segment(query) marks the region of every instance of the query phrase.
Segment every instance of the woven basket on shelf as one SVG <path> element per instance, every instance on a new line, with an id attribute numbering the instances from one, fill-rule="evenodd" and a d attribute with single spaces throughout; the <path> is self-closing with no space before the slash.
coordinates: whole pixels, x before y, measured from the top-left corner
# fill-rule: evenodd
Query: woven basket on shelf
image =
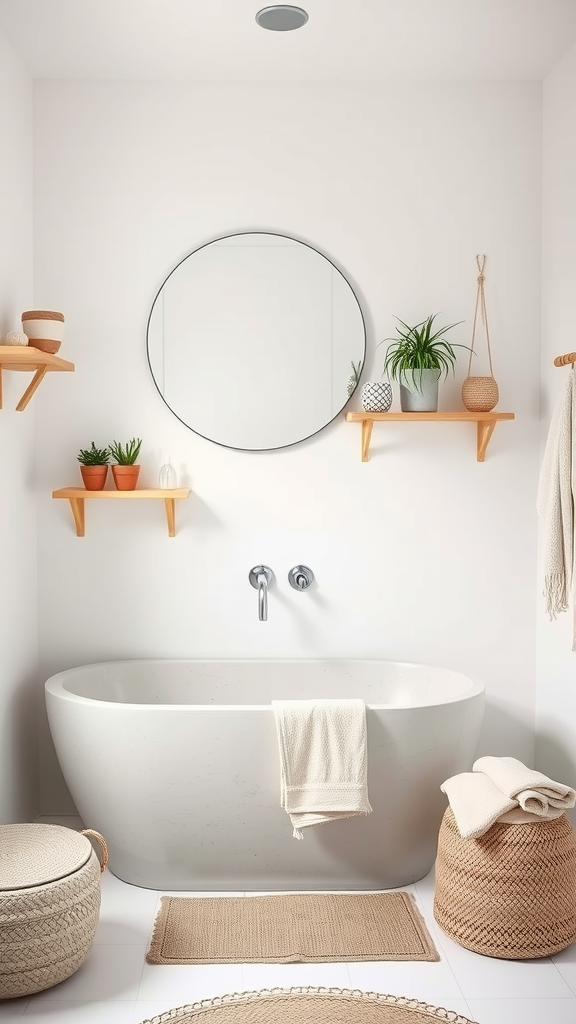
<path id="1" fill-rule="evenodd" d="M 499 391 L 497 382 L 493 376 L 468 376 L 463 382 L 461 394 L 463 403 L 469 411 L 474 412 L 491 411 L 497 404 L 499 400 Z"/>
<path id="2" fill-rule="evenodd" d="M 576 937 L 576 835 L 566 814 L 555 820 L 526 824 L 495 824 L 482 836 L 476 839 L 461 839 L 452 811 L 448 807 L 441 824 L 436 865 L 435 919 L 443 930 L 461 945 L 475 952 L 499 958 L 516 959 L 543 957 L 559 951 L 572 943 Z"/>
<path id="3" fill-rule="evenodd" d="M 107 862 L 106 844 L 100 835 L 88 829 L 82 834 L 60 826 L 39 824 L 0 825 L 0 999 L 13 998 L 31 994 L 56 985 L 75 972 L 88 957 L 99 920 L 100 898 L 100 875 Z M 94 836 L 102 847 L 100 864 L 87 837 Z"/>
<path id="4" fill-rule="evenodd" d="M 30 346 L 35 347 L 42 351 L 54 354 L 59 350 L 63 339 L 65 320 L 64 315 L 57 311 L 35 310 L 27 310 L 22 313 L 22 327 L 24 334 L 28 337 Z"/>

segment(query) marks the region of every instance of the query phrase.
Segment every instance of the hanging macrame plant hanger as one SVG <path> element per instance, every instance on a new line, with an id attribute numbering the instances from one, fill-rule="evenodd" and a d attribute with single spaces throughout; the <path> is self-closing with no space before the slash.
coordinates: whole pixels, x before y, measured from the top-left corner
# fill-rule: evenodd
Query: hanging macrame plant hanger
<path id="1" fill-rule="evenodd" d="M 461 394 L 464 406 L 471 412 L 489 412 L 495 407 L 499 399 L 499 391 L 497 383 L 493 375 L 493 370 L 490 337 L 486 306 L 484 269 L 486 261 L 486 255 L 476 255 L 476 261 L 478 270 L 476 303 L 474 315 L 468 371 L 468 375 L 464 381 Z M 476 341 L 476 335 L 479 313 L 484 327 L 486 339 L 490 371 L 490 376 L 477 376 L 471 375 L 472 360 Z"/>

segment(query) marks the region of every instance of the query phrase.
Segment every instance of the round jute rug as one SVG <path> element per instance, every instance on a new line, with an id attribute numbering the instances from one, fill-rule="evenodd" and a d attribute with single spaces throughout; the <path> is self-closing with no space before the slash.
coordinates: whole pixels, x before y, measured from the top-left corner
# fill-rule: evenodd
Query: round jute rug
<path id="1" fill-rule="evenodd" d="M 417 1024 L 437 1024 L 441 1021 L 457 1024 L 474 1024 L 470 1020 L 450 1010 L 436 1007 L 405 997 L 353 990 L 305 987 L 307 988 L 275 989 L 231 994 L 170 1010 L 140 1024 L 328 1024 Z"/>

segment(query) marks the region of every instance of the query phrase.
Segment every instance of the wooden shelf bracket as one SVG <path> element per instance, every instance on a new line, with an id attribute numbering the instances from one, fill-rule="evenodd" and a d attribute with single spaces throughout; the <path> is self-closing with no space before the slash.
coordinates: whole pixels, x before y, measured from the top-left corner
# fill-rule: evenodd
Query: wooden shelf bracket
<path id="1" fill-rule="evenodd" d="M 494 419 L 490 421 L 478 421 L 477 426 L 477 462 L 484 462 L 488 444 L 496 425 L 497 420 Z"/>
<path id="2" fill-rule="evenodd" d="M 169 537 L 175 537 L 176 533 L 175 518 L 175 500 L 187 498 L 190 493 L 190 488 L 162 489 L 139 489 L 132 491 L 105 490 L 99 491 L 89 491 L 82 488 L 69 487 L 56 490 L 51 494 L 54 499 L 67 499 L 70 504 L 78 537 L 85 537 L 85 501 L 90 499 L 109 500 L 120 500 L 159 499 L 164 500 Z"/>
<path id="3" fill-rule="evenodd" d="M 34 371 L 34 376 L 16 407 L 16 411 L 24 411 L 46 374 L 51 371 L 74 371 L 74 364 L 57 356 L 43 352 L 31 346 L 0 346 L 0 409 L 2 409 L 2 377 L 3 371 Z"/>
<path id="4" fill-rule="evenodd" d="M 515 418 L 515 413 L 487 412 L 440 412 L 406 413 L 398 412 L 388 413 L 348 412 L 345 419 L 349 422 L 361 422 L 361 458 L 363 462 L 369 461 L 369 454 L 374 422 L 415 422 L 419 421 L 432 422 L 472 422 L 477 424 L 477 438 L 476 453 L 478 462 L 484 462 L 489 441 L 498 422 Z"/>

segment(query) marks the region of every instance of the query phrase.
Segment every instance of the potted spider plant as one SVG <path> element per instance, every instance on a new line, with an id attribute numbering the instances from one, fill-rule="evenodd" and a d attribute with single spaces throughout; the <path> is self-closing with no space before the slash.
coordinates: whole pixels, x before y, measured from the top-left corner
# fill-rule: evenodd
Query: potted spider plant
<path id="1" fill-rule="evenodd" d="M 124 444 L 114 441 L 109 446 L 109 451 L 116 464 L 112 464 L 112 471 L 116 488 L 120 490 L 135 490 L 139 474 L 140 468 L 136 463 L 142 444 L 142 438 L 133 438 Z"/>
<path id="2" fill-rule="evenodd" d="M 420 412 L 437 411 L 438 401 L 438 383 L 442 373 L 446 378 L 450 370 L 454 371 L 456 359 L 455 348 L 469 348 L 467 346 L 446 341 L 445 334 L 462 321 L 439 328 L 434 325 L 437 314 L 433 314 L 414 326 L 410 326 L 398 318 L 397 337 L 383 340 L 389 342 L 385 357 L 384 370 L 394 380 L 400 383 L 400 398 L 402 411 Z"/>
<path id="3" fill-rule="evenodd" d="M 93 440 L 90 449 L 81 449 L 78 454 L 77 458 L 80 464 L 80 469 L 85 489 L 90 490 L 102 490 L 105 485 L 108 469 L 108 465 L 110 453 L 107 447 L 101 449 L 96 447 Z"/>

